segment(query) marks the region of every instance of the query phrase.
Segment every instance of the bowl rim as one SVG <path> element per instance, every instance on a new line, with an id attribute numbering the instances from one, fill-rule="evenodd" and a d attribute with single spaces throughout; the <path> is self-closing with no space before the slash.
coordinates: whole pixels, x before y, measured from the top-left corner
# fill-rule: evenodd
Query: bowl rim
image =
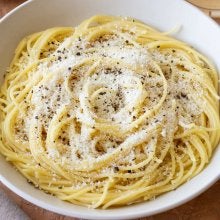
<path id="1" fill-rule="evenodd" d="M 124 213 L 120 214 L 120 210 L 117 214 L 104 216 L 103 214 L 91 216 L 91 213 L 81 213 L 73 208 L 72 212 L 69 212 L 58 206 L 55 206 L 43 200 L 30 195 L 26 192 L 23 191 L 18 187 L 6 178 L 0 174 L 0 181 L 8 188 L 14 193 L 31 203 L 37 206 L 52 212 L 63 215 L 80 218 L 93 219 L 110 219 L 108 220 L 115 219 L 132 219 L 136 218 L 145 217 L 161 213 L 167 211 L 183 204 L 191 200 L 199 195 L 205 191 L 220 179 L 220 171 L 210 180 L 208 180 L 204 186 L 198 189 L 189 196 L 177 202 L 171 202 L 167 205 L 163 205 L 163 206 L 152 211 L 139 210 L 139 213 L 127 213 L 129 214 Z M 27 0 L 13 9 L 9 12 L 4 15 L 0 20 L 0 25 L 11 16 L 15 13 L 22 8 L 27 6 L 33 2 L 38 0 Z M 203 12 L 193 5 L 186 1 L 182 0 L 183 4 L 187 5 L 195 10 L 200 14 L 204 16 Z M 207 16 L 206 16 L 209 21 L 218 28 L 220 34 L 220 28 L 218 24 L 214 20 Z M 219 147 L 220 143 L 216 147 L 217 148 Z"/>

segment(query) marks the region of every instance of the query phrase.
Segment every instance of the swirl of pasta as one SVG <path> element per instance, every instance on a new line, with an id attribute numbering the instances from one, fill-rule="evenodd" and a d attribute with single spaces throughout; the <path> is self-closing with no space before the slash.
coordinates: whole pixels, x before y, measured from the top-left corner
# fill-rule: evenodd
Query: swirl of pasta
<path id="1" fill-rule="evenodd" d="M 41 189 L 61 199 L 75 204 L 97 208 L 105 208 L 125 205 L 151 199 L 161 194 L 174 189 L 202 171 L 210 159 L 220 137 L 218 82 L 217 72 L 208 59 L 188 45 L 154 29 L 140 21 L 130 18 L 97 15 L 86 20 L 76 27 L 56 27 L 25 37 L 18 46 L 1 88 L 0 97 L 1 134 L 0 151 L 28 180 Z"/>

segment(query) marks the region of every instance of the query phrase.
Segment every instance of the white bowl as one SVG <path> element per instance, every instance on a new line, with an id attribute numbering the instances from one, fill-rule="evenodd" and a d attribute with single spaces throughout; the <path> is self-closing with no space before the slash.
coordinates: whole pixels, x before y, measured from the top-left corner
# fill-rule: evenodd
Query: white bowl
<path id="1" fill-rule="evenodd" d="M 128 16 L 132 16 L 158 28 L 163 31 L 167 31 L 179 25 L 183 26 L 181 31 L 176 34 L 176 37 L 187 42 L 208 56 L 216 65 L 220 70 L 220 30 L 219 26 L 197 9 L 185 2 L 180 0 L 79 0 L 32 0 L 18 7 L 3 18 L 0 22 L 0 75 L 1 79 L 13 55 L 14 50 L 21 38 L 31 33 L 55 26 L 74 26 L 78 24 L 83 20 L 95 14 L 107 14 Z M 102 210 L 94 210 L 81 207 L 62 201 L 39 190 L 28 184 L 26 180 L 8 163 L 0 156 L 0 180 L 14 192 L 32 203 L 44 208 L 64 215 L 90 219 L 128 219 L 152 215 L 175 207 L 193 198 L 211 186 L 220 176 L 220 147 L 215 152 L 209 165 L 197 176 L 174 191 L 165 194 L 159 197 L 154 200 L 134 205 L 114 209 Z"/>

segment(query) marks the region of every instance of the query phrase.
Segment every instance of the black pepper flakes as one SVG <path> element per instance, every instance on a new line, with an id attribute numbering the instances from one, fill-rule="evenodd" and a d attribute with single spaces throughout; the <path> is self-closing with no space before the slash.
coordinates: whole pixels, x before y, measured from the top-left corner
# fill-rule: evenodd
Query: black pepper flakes
<path id="1" fill-rule="evenodd" d="M 119 171 L 119 168 L 118 167 L 114 167 L 114 171 L 117 172 Z"/>
<path id="2" fill-rule="evenodd" d="M 100 92 L 99 95 L 105 95 L 107 93 L 105 92 Z"/>
<path id="3" fill-rule="evenodd" d="M 186 98 L 187 96 L 187 95 L 181 92 L 181 97 Z"/>
<path id="4" fill-rule="evenodd" d="M 123 73 L 122 72 L 121 70 L 118 70 L 118 73 L 119 75 Z"/>
<path id="5" fill-rule="evenodd" d="M 179 99 L 181 98 L 180 95 L 176 95 L 176 98 Z"/>

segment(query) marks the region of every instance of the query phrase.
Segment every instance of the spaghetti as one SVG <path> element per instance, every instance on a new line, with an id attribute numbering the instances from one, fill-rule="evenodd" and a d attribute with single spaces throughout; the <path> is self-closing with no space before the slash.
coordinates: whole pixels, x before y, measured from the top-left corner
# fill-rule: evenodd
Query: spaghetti
<path id="1" fill-rule="evenodd" d="M 62 27 L 52 28 L 29 36 L 23 39 L 16 49 L 14 58 L 6 74 L 0 95 L 1 136 L 0 151 L 29 181 L 39 188 L 64 200 L 75 204 L 97 208 L 105 208 L 125 205 L 151 199 L 165 192 L 173 190 L 199 173 L 210 160 L 213 150 L 219 142 L 219 129 L 218 78 L 216 70 L 205 57 L 186 44 L 161 33 L 141 22 L 133 19 L 109 16 L 94 16 L 74 28 Z"/>

